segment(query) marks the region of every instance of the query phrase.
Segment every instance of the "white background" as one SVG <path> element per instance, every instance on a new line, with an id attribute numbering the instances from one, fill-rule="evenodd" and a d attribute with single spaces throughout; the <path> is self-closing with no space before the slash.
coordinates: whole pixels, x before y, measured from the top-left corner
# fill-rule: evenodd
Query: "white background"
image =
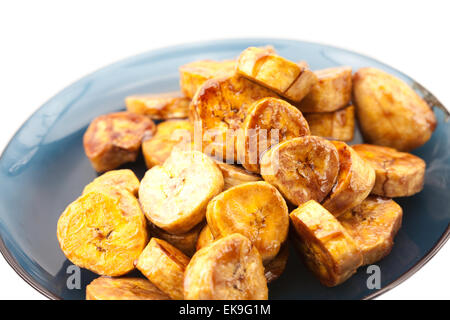
<path id="1" fill-rule="evenodd" d="M 450 30 L 449 8 L 446 1 L 325 1 L 247 1 L 243 0 L 209 1 L 162 1 L 2 1 L 0 7 L 0 150 L 2 150 L 13 134 L 32 112 L 60 90 L 81 77 L 99 68 L 126 57 L 159 47 L 193 41 L 237 37 L 279 37 L 320 42 L 350 49 L 373 57 L 397 68 L 417 80 L 437 96 L 444 105 L 450 106 L 450 93 L 449 86 L 450 62 L 449 34 Z M 450 244 L 447 244 L 426 266 L 404 283 L 382 296 L 382 299 L 449 299 Z M 0 299 L 44 299 L 39 293 L 27 285 L 0 256 Z"/>

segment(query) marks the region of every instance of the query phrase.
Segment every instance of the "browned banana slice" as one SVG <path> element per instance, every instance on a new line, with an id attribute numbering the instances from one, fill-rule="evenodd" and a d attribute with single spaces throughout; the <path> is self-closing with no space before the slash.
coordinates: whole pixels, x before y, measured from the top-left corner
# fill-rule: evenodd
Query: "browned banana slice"
<path id="1" fill-rule="evenodd" d="M 193 98 L 196 92 L 201 85 L 206 81 L 213 78 L 231 75 L 235 73 L 236 64 L 235 60 L 216 61 L 210 60 L 200 60 L 184 65 L 179 68 L 180 74 L 180 85 L 181 89 L 186 96 L 190 98 Z"/>
<path id="2" fill-rule="evenodd" d="M 426 165 L 424 161 L 418 157 L 409 153 L 401 152 L 391 148 L 366 144 L 361 144 L 352 146 L 359 156 L 369 162 L 375 170 L 376 180 L 372 193 L 378 195 L 389 197 L 399 197 L 410 196 L 421 191 L 423 187 Z"/>
<path id="3" fill-rule="evenodd" d="M 249 47 L 241 53 L 238 59 L 237 68 L 238 73 L 260 84 L 273 90 L 279 94 L 295 102 L 298 102 L 303 99 L 317 82 L 317 77 L 313 72 L 309 70 L 306 63 L 300 63 L 298 64 L 281 57 L 275 53 L 272 47 Z"/>
<path id="4" fill-rule="evenodd" d="M 345 229 L 334 216 L 313 199 L 305 203 L 300 206 L 290 214 L 291 220 L 296 233 L 294 234 L 299 237 L 298 248 L 306 264 L 325 286 L 335 286 L 343 282 L 356 272 L 357 268 L 362 265 L 363 259 L 360 251 L 352 238 Z"/>
<path id="5" fill-rule="evenodd" d="M 181 118 L 188 118 L 190 99 L 186 97 L 180 92 L 167 92 L 169 93 L 138 95 L 130 96 L 125 99 L 126 106 L 128 111 L 134 113 L 145 115 L 152 119 L 163 120 Z"/>
<path id="6" fill-rule="evenodd" d="M 264 180 L 276 186 L 280 191 L 292 204 L 299 205 L 309 200 L 322 201 L 331 190 L 337 178 L 339 165 L 338 153 L 334 145 L 326 139 L 314 136 L 305 136 L 285 141 L 269 149 L 263 156 L 261 160 L 261 173 Z"/>
<path id="7" fill-rule="evenodd" d="M 312 88 L 308 95 L 297 105 L 302 112 L 330 112 L 335 111 L 349 104 L 351 98 L 352 86 L 352 71 L 350 67 L 336 67 L 316 71 L 314 72 L 318 79 L 318 81 Z"/>
<path id="8" fill-rule="evenodd" d="M 360 157 L 352 148 L 345 143 L 338 141 L 332 141 L 339 153 L 339 171 L 336 183 L 331 192 L 322 203 L 323 207 L 337 217 L 354 207 L 360 204 L 370 193 L 375 183 L 375 172 L 371 165 Z"/>
<path id="9" fill-rule="evenodd" d="M 375 68 L 362 68 L 357 71 L 353 78 L 353 96 L 360 128 L 365 140 L 369 143 L 391 147 L 401 151 L 408 151 L 420 146 L 429 140 L 436 126 L 436 119 L 432 110 L 424 100 L 410 87 L 402 80 Z"/>
<path id="10" fill-rule="evenodd" d="M 343 141 L 349 141 L 353 140 L 355 123 L 354 107 L 351 105 L 340 110 L 332 112 L 320 113 L 305 113 L 304 116 L 308 123 L 312 135 L 320 136 L 325 138 Z"/>
<path id="11" fill-rule="evenodd" d="M 141 278 L 119 278 L 101 277 L 92 281 L 86 288 L 86 300 L 170 300 L 170 298 L 149 281 Z"/>
<path id="12" fill-rule="evenodd" d="M 134 269 L 133 262 L 137 259 L 147 243 L 146 221 L 136 198 L 127 190 L 119 191 L 115 188 L 108 189 L 104 187 L 100 190 L 96 190 L 83 195 L 68 206 L 58 220 L 57 235 L 61 248 L 67 258 L 76 265 L 90 270 L 100 275 L 117 276 L 125 274 Z"/>
<path id="13" fill-rule="evenodd" d="M 289 254 L 289 250 L 288 245 L 286 242 L 285 244 L 283 244 L 279 252 L 276 257 L 265 265 L 265 276 L 268 283 L 272 282 L 279 278 L 281 276 L 285 269 L 287 262 Z"/>
<path id="14" fill-rule="evenodd" d="M 213 242 L 214 242 L 215 239 L 211 232 L 211 231 L 208 225 L 205 225 L 201 231 L 197 241 L 196 249 L 197 251 L 205 247 Z"/>
<path id="15" fill-rule="evenodd" d="M 191 119 L 195 121 L 196 131 L 202 132 L 202 148 L 203 152 L 218 159 L 227 159 L 233 161 L 237 159 L 236 140 L 249 108 L 256 101 L 265 97 L 272 97 L 277 96 L 274 92 L 259 85 L 241 76 L 236 75 L 222 78 L 216 78 L 206 81 L 199 89 L 193 99 L 191 105 Z"/>
<path id="16" fill-rule="evenodd" d="M 216 161 L 217 164 L 221 170 L 224 180 L 224 188 L 225 190 L 238 185 L 249 182 L 253 182 L 262 180 L 261 176 L 251 173 L 235 165 L 227 164 L 222 162 Z"/>
<path id="17" fill-rule="evenodd" d="M 185 272 L 184 287 L 184 297 L 188 300 L 260 300 L 268 298 L 268 290 L 266 280 L 264 274 L 264 268 L 258 251 L 247 238 L 239 234 L 233 234 L 218 240 L 196 252 L 190 262 Z"/>
<path id="18" fill-rule="evenodd" d="M 188 120 L 171 120 L 160 123 L 156 127 L 156 134 L 150 139 L 143 142 L 142 149 L 147 167 L 150 168 L 156 165 L 161 165 L 170 155 L 173 149 L 188 151 L 193 149 L 193 126 Z"/>
<path id="19" fill-rule="evenodd" d="M 89 126 L 84 136 L 83 141 L 85 152 L 95 170 L 101 172 L 112 170 L 125 163 L 135 161 L 138 155 L 142 141 L 151 137 L 155 130 L 155 126 L 151 119 L 144 116 L 127 112 L 119 112 L 100 116 L 93 120 Z"/>
<path id="20" fill-rule="evenodd" d="M 221 171 L 217 166 L 214 161 L 199 151 L 175 152 L 175 150 L 162 166 L 156 166 L 148 170 L 140 184 L 139 199 L 146 216 L 152 223 L 170 233 L 181 234 L 190 230 L 205 218 L 205 210 L 208 203 L 212 198 L 223 190 L 224 183 Z"/>
<path id="21" fill-rule="evenodd" d="M 297 137 L 308 135 L 310 133 L 308 124 L 300 111 L 295 107 L 283 100 L 275 98 L 269 97 L 257 101 L 251 106 L 243 124 L 243 135 L 242 139 L 238 139 L 238 154 L 244 168 L 252 172 L 260 172 L 259 163 L 261 154 L 275 144 Z"/>
<path id="22" fill-rule="evenodd" d="M 121 190 L 126 190 L 133 194 L 133 195 L 137 196 L 140 183 L 134 172 L 128 169 L 122 169 L 120 170 L 114 170 L 107 172 L 96 178 L 83 189 L 83 194 L 96 190 L 103 187 L 115 187 Z"/>
<path id="23" fill-rule="evenodd" d="M 209 202 L 206 215 L 208 224 L 212 234 L 217 239 L 235 233 L 239 233 L 247 237 L 255 246 L 258 250 L 264 262 L 266 262 L 274 258 L 278 253 L 282 243 L 286 240 L 288 231 L 289 222 L 288 209 L 285 201 L 276 188 L 266 182 L 263 181 L 259 182 L 252 182 L 236 186 L 223 192 Z"/>
<path id="24" fill-rule="evenodd" d="M 392 248 L 394 238 L 401 226 L 402 220 L 402 209 L 397 203 L 390 199 L 377 196 L 370 196 L 358 206 L 339 217 L 339 221 L 352 237 L 363 255 L 364 265 L 369 265 L 378 261 L 389 254 Z"/>
<path id="25" fill-rule="evenodd" d="M 175 300 L 183 300 L 183 282 L 185 270 L 189 262 L 189 258 L 186 256 L 179 250 L 167 242 L 156 238 L 152 238 L 147 246 L 139 257 L 136 266 L 142 273 L 146 277 L 162 291 Z"/>

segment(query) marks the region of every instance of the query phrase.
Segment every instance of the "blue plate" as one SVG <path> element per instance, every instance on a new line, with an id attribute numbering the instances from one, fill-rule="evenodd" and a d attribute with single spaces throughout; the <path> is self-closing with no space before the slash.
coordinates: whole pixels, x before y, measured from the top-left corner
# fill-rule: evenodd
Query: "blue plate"
<path id="1" fill-rule="evenodd" d="M 97 276 L 86 270 L 81 271 L 81 289 L 68 289 L 67 282 L 71 274 L 70 263 L 64 256 L 59 247 L 56 236 L 56 225 L 59 216 L 66 206 L 79 196 L 84 186 L 97 176 L 84 154 L 82 143 L 82 136 L 91 120 L 99 115 L 123 109 L 125 96 L 137 93 L 172 91 L 178 89 L 178 67 L 188 62 L 201 59 L 227 59 L 236 57 L 242 50 L 249 46 L 273 45 L 281 55 L 294 61 L 307 60 L 313 70 L 340 65 L 351 65 L 354 70 L 367 66 L 377 67 L 401 78 L 417 89 L 419 93 L 435 105 L 440 104 L 433 96 L 411 78 L 388 66 L 370 58 L 345 50 L 319 44 L 288 40 L 268 39 L 240 39 L 200 43 L 172 47 L 139 55 L 114 64 L 88 75 L 57 94 L 29 118 L 9 143 L 0 160 L 0 249 L 6 259 L 22 278 L 47 297 L 57 299 L 84 299 L 84 287 Z M 367 289 L 367 267 L 363 267 L 349 280 L 336 288 L 327 288 L 321 285 L 302 264 L 295 252 L 291 252 L 286 271 L 279 280 L 270 285 L 270 297 L 274 299 L 353 299 L 372 298 L 390 289 L 410 276 L 432 257 L 449 237 L 450 207 L 450 124 L 445 122 L 445 111 L 435 108 L 439 124 L 430 141 L 413 152 L 426 161 L 427 167 L 424 191 L 412 197 L 396 199 L 404 211 L 403 226 L 397 236 L 392 253 L 378 264 L 381 269 L 381 289 Z M 145 171 L 144 160 L 140 159 L 130 166 L 141 178 Z M 358 132 L 354 142 L 362 141 Z"/>

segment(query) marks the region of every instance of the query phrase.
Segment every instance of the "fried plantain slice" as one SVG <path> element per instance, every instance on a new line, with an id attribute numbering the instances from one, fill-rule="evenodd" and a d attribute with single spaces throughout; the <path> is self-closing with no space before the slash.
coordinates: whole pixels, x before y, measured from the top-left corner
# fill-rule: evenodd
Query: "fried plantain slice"
<path id="1" fill-rule="evenodd" d="M 125 163 L 135 161 L 138 155 L 142 141 L 151 137 L 155 130 L 155 126 L 151 119 L 144 116 L 127 112 L 118 112 L 97 117 L 92 121 L 84 135 L 83 142 L 85 152 L 95 170 L 101 172 L 112 170 Z"/>
<path id="2" fill-rule="evenodd" d="M 392 148 L 365 144 L 351 146 L 358 154 L 362 158 L 366 160 L 375 169 L 376 179 L 372 194 L 388 197 L 401 197 L 410 196 L 419 192 L 423 189 L 424 179 L 425 175 L 426 163 L 420 158 L 414 155 L 407 153 L 398 151 Z"/>
<path id="3" fill-rule="evenodd" d="M 163 164 L 165 160 L 169 157 L 173 149 L 188 151 L 189 150 L 193 150 L 193 125 L 187 120 L 171 120 L 159 123 L 156 127 L 157 128 L 156 133 L 152 138 L 143 142 L 142 149 L 147 167 L 150 168 L 154 166 Z"/>
<path id="4" fill-rule="evenodd" d="M 394 244 L 394 238 L 401 226 L 402 220 L 402 209 L 397 203 L 390 199 L 377 196 L 370 196 L 358 206 L 340 216 L 338 219 L 343 226 L 352 237 L 363 255 L 364 265 L 369 265 L 375 263 L 389 254 Z"/>
<path id="5" fill-rule="evenodd" d="M 196 248 L 197 251 L 207 246 L 213 242 L 214 242 L 215 239 L 211 232 L 211 231 L 208 225 L 206 224 L 201 231 L 198 238 Z"/>
<path id="6" fill-rule="evenodd" d="M 336 183 L 331 191 L 322 203 L 323 207 L 337 217 L 361 203 L 371 192 L 375 183 L 375 172 L 371 165 L 360 157 L 353 149 L 344 142 L 336 141 L 331 141 L 338 151 L 339 157 L 339 171 Z"/>
<path id="7" fill-rule="evenodd" d="M 233 234 L 218 240 L 196 252 L 186 268 L 184 283 L 184 297 L 188 300 L 264 300 L 268 298 L 268 292 L 267 283 L 264 274 L 264 268 L 258 251 L 247 238 L 239 234 Z"/>
<path id="8" fill-rule="evenodd" d="M 242 139 L 238 139 L 237 146 L 239 159 L 244 167 L 251 172 L 260 172 L 259 163 L 261 154 L 273 145 L 293 138 L 310 134 L 309 127 L 307 122 L 300 111 L 295 107 L 283 100 L 271 97 L 256 101 L 251 107 L 242 126 L 243 132 Z"/>
<path id="9" fill-rule="evenodd" d="M 183 300 L 183 282 L 185 270 L 189 262 L 189 258 L 176 248 L 167 242 L 153 237 L 138 259 L 136 265 L 137 269 L 141 271 L 155 286 L 175 300 Z"/>
<path id="10" fill-rule="evenodd" d="M 137 196 L 140 183 L 138 179 L 132 170 L 126 169 L 119 170 L 114 170 L 107 172 L 96 178 L 83 189 L 83 194 L 106 187 L 113 187 L 117 188 L 121 190 L 126 190 L 133 194 L 133 195 Z"/>
<path id="11" fill-rule="evenodd" d="M 312 88 L 306 97 L 299 102 L 298 107 L 301 111 L 306 113 L 325 112 L 332 112 L 340 109 L 348 105 L 351 99 L 352 87 L 352 68 L 344 66 L 319 70 L 314 72 L 318 79 L 318 81 Z"/>
<path id="12" fill-rule="evenodd" d="M 90 284 L 86 286 L 86 300 L 170 300 L 170 298 L 149 281 L 141 278 L 120 278 L 100 277 L 93 280 Z"/>
<path id="13" fill-rule="evenodd" d="M 391 147 L 401 151 L 409 151 L 422 145 L 429 140 L 437 124 L 435 116 L 429 105 L 410 87 L 402 80 L 375 68 L 362 68 L 357 71 L 353 78 L 353 97 L 360 128 L 365 140 L 369 143 Z"/>
<path id="14" fill-rule="evenodd" d="M 305 113 L 304 116 L 308 123 L 312 135 L 320 136 L 325 138 L 342 141 L 349 141 L 353 140 L 355 124 L 354 106 L 351 105 L 344 108 L 333 112 L 317 113 Z"/>
<path id="15" fill-rule="evenodd" d="M 304 136 L 285 141 L 273 147 L 263 154 L 260 165 L 261 169 L 261 174 L 266 181 L 274 185 L 292 204 L 299 205 L 309 200 L 322 201 L 331 190 L 337 178 L 339 165 L 338 151 L 332 143 L 323 138 L 314 136 Z"/>
<path id="16" fill-rule="evenodd" d="M 291 212 L 290 216 L 294 230 L 293 234 L 298 250 L 309 269 L 318 277 L 322 284 L 330 287 L 335 286 L 345 281 L 355 273 L 358 267 L 362 265 L 363 261 L 362 255 L 355 242 L 345 229 L 334 216 L 314 200 L 310 200 Z"/>
<path id="17" fill-rule="evenodd" d="M 183 65 L 179 68 L 180 74 L 180 86 L 183 93 L 189 98 L 193 98 L 199 87 L 206 81 L 213 78 L 231 75 L 235 74 L 236 65 L 236 61 L 234 60 L 215 61 L 211 60 L 200 60 Z"/>
<path id="18" fill-rule="evenodd" d="M 146 221 L 136 198 L 126 190 L 120 191 L 116 188 L 108 188 L 106 186 L 96 190 L 84 194 L 68 206 L 59 218 L 57 228 L 57 235 L 60 246 L 66 257 L 74 264 L 92 271 L 100 275 L 117 276 L 125 274 L 134 269 L 133 263 L 138 257 L 147 243 Z"/>
<path id="19" fill-rule="evenodd" d="M 175 234 L 181 234 L 190 230 L 204 219 L 207 203 L 215 196 L 223 190 L 224 183 L 222 173 L 213 160 L 209 158 L 204 154 L 198 151 L 189 151 L 179 152 L 174 151 L 162 166 L 156 166 L 148 170 L 140 184 L 139 199 L 143 210 L 146 216 L 152 223 L 166 231 Z"/>
<path id="20" fill-rule="evenodd" d="M 145 115 L 152 119 L 161 120 L 184 118 L 188 118 L 190 99 L 185 96 L 180 92 L 166 92 L 168 93 L 156 94 L 135 95 L 126 97 L 125 102 L 127 110 L 133 113 Z"/>
<path id="21" fill-rule="evenodd" d="M 193 99 L 190 106 L 191 118 L 195 123 L 195 130 L 202 133 L 202 148 L 203 152 L 218 159 L 223 160 L 227 159 L 233 161 L 237 160 L 237 154 L 236 145 L 239 133 L 248 111 L 253 102 L 265 97 L 278 97 L 274 92 L 259 85 L 241 76 L 235 75 L 221 78 L 216 78 L 206 81 L 199 89 Z"/>
<path id="22" fill-rule="evenodd" d="M 226 190 L 232 187 L 245 183 L 249 182 L 253 182 L 262 180 L 261 176 L 249 172 L 242 168 L 235 165 L 224 163 L 217 160 L 217 166 L 221 169 L 224 180 L 224 189 Z"/>
<path id="23" fill-rule="evenodd" d="M 287 242 L 282 245 L 280 250 L 276 257 L 265 265 L 265 276 L 268 283 L 272 282 L 276 280 L 281 276 L 285 269 L 287 262 L 289 254 L 289 250 Z"/>
<path id="24" fill-rule="evenodd" d="M 241 75 L 266 87 L 276 92 L 280 95 L 297 103 L 304 98 L 318 81 L 317 76 L 310 70 L 305 62 L 298 64 L 281 57 L 275 53 L 273 48 L 269 46 L 267 47 L 250 47 L 244 50 L 239 57 L 236 70 Z"/>

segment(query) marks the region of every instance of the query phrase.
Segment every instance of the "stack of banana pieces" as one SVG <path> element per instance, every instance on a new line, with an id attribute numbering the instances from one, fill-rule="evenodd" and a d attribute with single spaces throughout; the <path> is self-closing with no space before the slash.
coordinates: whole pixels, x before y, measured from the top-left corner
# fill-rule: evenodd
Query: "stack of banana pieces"
<path id="1" fill-rule="evenodd" d="M 103 115 L 93 120 L 85 133 L 83 142 L 86 154 L 95 170 L 103 173 L 85 187 L 81 196 L 69 205 L 58 219 L 57 235 L 62 251 L 73 264 L 101 275 L 86 287 L 86 298 L 94 300 L 117 299 L 214 299 L 227 300 L 268 298 L 268 283 L 280 277 L 287 263 L 289 242 L 296 248 L 305 264 L 323 285 L 331 287 L 346 282 L 361 266 L 373 264 L 389 254 L 402 221 L 402 208 L 391 198 L 410 196 L 422 191 L 426 165 L 424 161 L 408 152 L 429 140 L 436 126 L 435 116 L 430 106 L 403 81 L 378 69 L 368 67 L 355 71 L 345 66 L 312 71 L 306 62 L 293 62 L 278 55 L 272 46 L 246 48 L 236 60 L 217 61 L 205 60 L 192 62 L 180 67 L 180 91 L 158 94 L 145 94 L 125 97 L 126 111 Z M 123 165 L 136 160 L 142 150 L 148 170 L 141 182 L 130 169 L 119 169 Z M 366 144 L 347 145 L 354 137 L 355 117 Z M 144 277 L 126 276 L 136 268 Z"/>

